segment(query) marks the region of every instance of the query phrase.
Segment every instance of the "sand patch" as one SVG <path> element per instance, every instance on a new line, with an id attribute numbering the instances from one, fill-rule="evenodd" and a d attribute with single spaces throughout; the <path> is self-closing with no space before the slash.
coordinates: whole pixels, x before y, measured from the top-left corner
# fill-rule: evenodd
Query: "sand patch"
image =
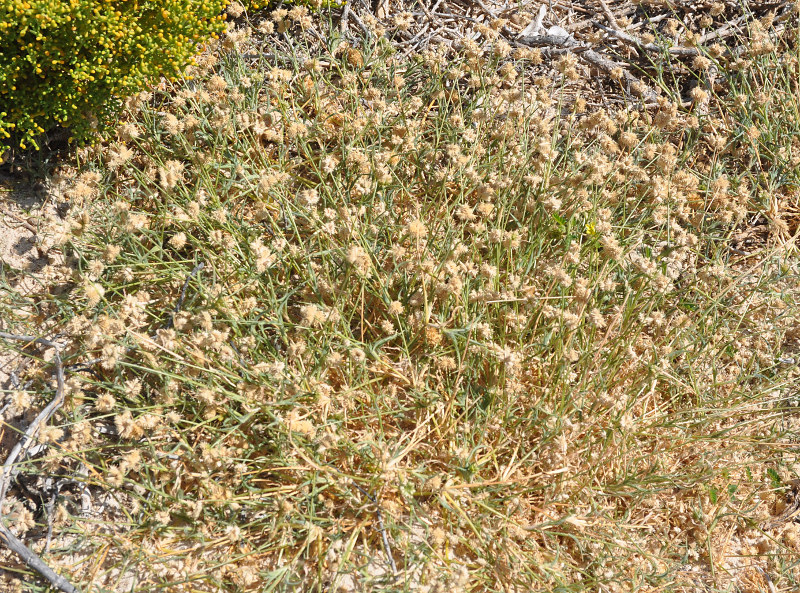
<path id="1" fill-rule="evenodd" d="M 0 173 L 0 299 L 4 308 L 10 309 L 23 318 L 36 314 L 34 308 L 37 292 L 44 290 L 43 275 L 48 259 L 40 244 L 39 227 L 47 203 L 46 188 L 42 185 Z M 17 376 L 25 363 L 25 357 L 7 348 L 0 348 L 0 390 L 13 389 L 17 384 Z M 5 319 L 0 328 L 12 332 L 19 331 Z"/>

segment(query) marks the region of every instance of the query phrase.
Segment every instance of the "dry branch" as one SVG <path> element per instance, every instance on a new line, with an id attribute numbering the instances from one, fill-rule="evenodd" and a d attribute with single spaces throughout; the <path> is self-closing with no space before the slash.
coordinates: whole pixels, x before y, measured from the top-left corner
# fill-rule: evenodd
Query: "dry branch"
<path id="1" fill-rule="evenodd" d="M 592 24 L 596 20 L 596 16 L 592 16 L 591 18 L 587 18 L 564 26 L 565 29 L 571 32 L 578 32 Z M 635 13 L 637 9 L 635 6 L 630 6 L 613 13 L 615 19 Z M 587 14 L 593 14 L 592 12 L 586 11 Z"/>
<path id="2" fill-rule="evenodd" d="M 18 222 L 21 226 L 25 228 L 32 233 L 35 234 L 38 232 L 35 226 L 34 226 L 29 222 L 20 216 L 13 212 L 9 211 L 4 213 L 6 215 L 12 218 Z"/>
<path id="3" fill-rule="evenodd" d="M 607 73 L 611 73 L 619 67 L 622 71 L 622 77 L 635 94 L 638 94 L 649 103 L 657 103 L 659 99 L 658 94 L 650 88 L 638 78 L 620 65 L 610 60 L 601 54 L 592 50 L 588 50 L 578 54 L 582 59 Z"/>
<path id="4" fill-rule="evenodd" d="M 654 103 L 659 100 L 659 96 L 639 79 L 633 75 L 621 64 L 615 62 L 593 50 L 588 46 L 582 45 L 571 36 L 540 35 L 519 37 L 514 41 L 518 44 L 534 47 L 550 46 L 575 53 L 580 59 L 608 73 L 616 72 L 619 68 L 622 72 L 622 77 L 631 89 L 649 103 Z"/>
<path id="5" fill-rule="evenodd" d="M 65 382 L 62 361 L 57 351 L 53 358 L 57 385 L 55 397 L 36 417 L 11 451 L 2 468 L 2 473 L 0 477 L 0 510 L 12 479 L 16 473 L 14 465 L 20 455 L 36 437 L 41 428 L 47 423 L 63 403 L 65 395 L 64 386 Z M 38 573 L 56 588 L 66 593 L 78 593 L 78 589 L 65 578 L 54 572 L 43 560 L 12 533 L 5 523 L 5 518 L 0 511 L 0 539 L 30 567 Z M 46 339 L 0 332 L 0 338 L 44 345 L 49 347 L 62 348 L 59 344 Z"/>
<path id="6" fill-rule="evenodd" d="M 351 0 L 347 0 L 344 6 L 341 17 L 339 27 L 341 32 L 346 32 L 348 25 L 348 21 L 351 11 Z"/>
<path id="7" fill-rule="evenodd" d="M 610 25 L 614 30 L 618 31 L 622 31 L 622 30 L 618 23 L 614 14 L 613 14 L 605 0 L 599 0 L 603 11 Z"/>
<path id="8" fill-rule="evenodd" d="M 30 343 L 37 343 L 52 348 L 61 349 L 63 345 L 53 341 L 33 336 L 18 335 L 0 331 L 0 338 L 8 340 L 12 340 Z"/>
<path id="9" fill-rule="evenodd" d="M 662 53 L 666 51 L 670 54 L 679 57 L 693 57 L 700 54 L 699 49 L 679 46 L 680 47 L 665 48 L 652 43 L 645 43 L 638 39 L 620 30 L 616 30 L 605 26 L 599 22 L 593 21 L 595 26 L 624 42 L 634 46 L 638 49 L 655 53 Z"/>

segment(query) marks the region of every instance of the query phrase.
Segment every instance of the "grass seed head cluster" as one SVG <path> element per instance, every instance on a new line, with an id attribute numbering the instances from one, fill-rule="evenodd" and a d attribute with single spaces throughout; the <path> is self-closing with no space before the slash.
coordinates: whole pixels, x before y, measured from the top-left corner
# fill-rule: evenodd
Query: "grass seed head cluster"
<path id="1" fill-rule="evenodd" d="M 798 575 L 787 563 L 800 544 L 795 526 L 767 537 L 752 525 L 777 511 L 775 490 L 799 473 L 784 439 L 798 429 L 791 394 L 796 368 L 781 361 L 797 348 L 797 263 L 790 257 L 797 229 L 797 54 L 793 48 L 755 46 L 719 92 L 684 105 L 665 93 L 656 111 L 590 105 L 589 98 L 558 93 L 585 73 L 568 53 L 545 75 L 538 50 L 511 50 L 492 27 L 456 49 L 437 45 L 406 61 L 380 35 L 359 46 L 340 38 L 320 50 L 302 5 L 235 28 L 196 63 L 189 82 L 166 83 L 129 99 L 114 140 L 86 152 L 80 169 L 62 171 L 59 189 L 72 205 L 65 220 L 53 218 L 51 277 L 73 288 L 69 299 L 53 297 L 41 306 L 65 321 L 60 331 L 72 340 L 67 359 L 101 361 L 69 379 L 69 402 L 49 437 L 54 446 L 43 463 L 53 471 L 81 472 L 105 505 L 105 521 L 77 521 L 80 509 L 65 502 L 56 523 L 82 540 L 80 553 L 99 559 L 73 565 L 72 578 L 112 588 L 136 571 L 139 587 L 164 586 L 172 590 L 360 590 L 556 590 L 654 591 L 669 583 L 690 588 L 699 573 L 669 573 L 680 566 L 710 567 L 718 585 L 746 580 L 750 555 L 789 588 Z M 272 31 L 290 33 L 301 57 L 275 62 L 259 49 Z M 19 391 L 5 419 L 30 414 L 35 395 Z M 392 577 L 382 535 L 407 582 Z M 18 531 L 35 528 L 17 501 Z M 49 557 L 78 553 L 69 539 Z"/>

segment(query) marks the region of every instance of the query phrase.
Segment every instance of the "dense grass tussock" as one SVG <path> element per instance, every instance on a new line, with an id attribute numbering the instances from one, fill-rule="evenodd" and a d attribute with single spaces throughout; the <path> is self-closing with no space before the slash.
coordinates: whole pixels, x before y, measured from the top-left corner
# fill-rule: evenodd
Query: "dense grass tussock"
<path id="1" fill-rule="evenodd" d="M 562 99 L 563 76 L 530 75 L 541 56 L 491 38 L 402 60 L 387 42 L 373 39 L 360 47 L 335 37 L 327 50 L 306 58 L 272 58 L 251 48 L 260 43 L 257 29 L 238 29 L 198 62 L 191 81 L 166 84 L 130 99 L 114 140 L 85 154 L 79 168 L 62 170 L 60 190 L 72 205 L 65 220 L 52 219 L 49 283 L 72 289 L 69 297 L 36 295 L 39 314 L 53 316 L 70 345 L 64 362 L 99 361 L 69 377 L 69 402 L 48 434 L 53 446 L 42 463 L 50 472 L 80 473 L 104 508 L 101 521 L 86 521 L 68 496 L 60 503 L 50 560 L 78 582 L 105 590 L 164 587 L 170 590 L 597 591 L 713 590 L 744 586 L 764 570 L 783 589 L 797 587 L 798 526 L 762 529 L 798 468 L 794 463 L 798 266 L 795 256 L 798 145 L 797 52 L 790 43 L 726 72 L 726 93 L 696 98 L 712 108 L 681 107 L 666 96 L 656 113 L 621 107 L 587 107 L 585 98 Z M 298 56 L 306 50 L 303 6 L 271 13 L 294 37 Z M 22 415 L 39 401 L 34 390 L 16 392 L 5 419 Z M 1 315 L 23 328 L 37 323 L 4 303 Z M 31 516 L 16 529 L 39 530 Z"/>

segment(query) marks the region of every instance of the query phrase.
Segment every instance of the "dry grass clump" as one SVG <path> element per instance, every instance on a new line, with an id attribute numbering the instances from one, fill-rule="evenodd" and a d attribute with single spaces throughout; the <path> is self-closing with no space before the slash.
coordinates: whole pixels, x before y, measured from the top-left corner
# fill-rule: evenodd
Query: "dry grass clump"
<path id="1" fill-rule="evenodd" d="M 47 454 L 22 472 L 28 490 L 42 489 L 47 475 L 68 477 L 56 496 L 55 537 L 47 558 L 88 590 L 261 591 L 281 590 L 638 591 L 746 588 L 764 573 L 782 589 L 796 586 L 797 525 L 762 530 L 763 521 L 783 511 L 783 490 L 799 473 L 791 452 L 796 433 L 797 261 L 792 257 L 797 227 L 797 50 L 783 45 L 730 74 L 713 110 L 702 113 L 664 98 L 655 112 L 560 103 L 558 89 L 569 72 L 530 76 L 538 54 L 466 40 L 459 50 L 436 46 L 406 61 L 381 39 L 358 46 L 334 35 L 326 45 L 306 27 L 304 7 L 276 11 L 262 29 L 291 31 L 294 53 L 275 61 L 257 51 L 262 33 L 240 28 L 203 56 L 189 81 L 131 98 L 116 138 L 60 174 L 70 207 L 63 220 L 53 218 L 52 277 L 74 286 L 68 297 L 40 295 L 39 314 L 58 318 L 70 368 L 68 404 L 48 434 Z M 8 422 L 30 415 L 47 374 L 40 364 L 3 411 Z M 17 530 L 33 536 L 48 529 L 21 493 L 11 500 Z"/>

